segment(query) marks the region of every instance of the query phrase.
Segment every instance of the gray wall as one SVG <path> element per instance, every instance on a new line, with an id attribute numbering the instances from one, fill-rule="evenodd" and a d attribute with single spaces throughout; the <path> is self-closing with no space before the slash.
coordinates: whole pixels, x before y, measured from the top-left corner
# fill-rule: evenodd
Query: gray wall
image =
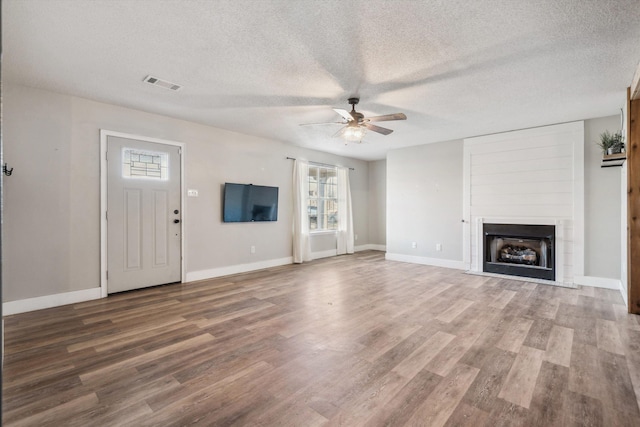
<path id="1" fill-rule="evenodd" d="M 154 114 L 20 86 L 5 85 L 3 92 L 3 134 L 5 159 L 16 170 L 4 180 L 3 268 L 4 302 L 91 288 L 99 286 L 100 211 L 99 202 L 99 128 L 177 141 L 186 142 L 186 187 L 199 190 L 200 198 L 186 198 L 185 228 L 187 271 L 192 272 L 283 258 L 291 256 L 291 183 L 292 163 L 284 157 L 300 157 L 319 162 L 352 166 L 351 179 L 356 245 L 385 244 L 390 253 L 462 261 L 462 141 L 458 140 L 390 151 L 387 161 L 366 162 L 305 149 Z M 618 130 L 619 117 L 585 120 L 585 275 L 620 279 L 620 168 L 601 169 L 599 148 L 594 144 L 602 130 Z M 227 181 L 280 186 L 279 222 L 266 224 L 222 224 L 221 219 L 221 184 Z M 335 235 L 313 237 L 312 248 L 318 252 L 335 249 Z M 442 243 L 442 252 L 435 251 L 436 243 Z M 252 245 L 258 249 L 254 255 L 249 252 Z"/>
<path id="2" fill-rule="evenodd" d="M 386 245 L 386 182 L 387 178 L 386 173 L 386 160 L 380 160 L 369 163 L 369 208 L 368 212 L 369 216 L 369 243 L 377 245 Z"/>
<path id="3" fill-rule="evenodd" d="M 599 135 L 606 130 L 613 132 L 620 130 L 620 116 L 612 116 L 603 118 L 593 119 L 585 121 L 585 231 L 585 275 L 590 276 L 621 279 L 621 190 L 621 167 L 601 168 L 602 151 L 596 144 L 599 139 Z"/>
<path id="4" fill-rule="evenodd" d="M 185 168 L 186 188 L 199 189 L 199 198 L 186 198 L 185 237 L 186 271 L 190 272 L 291 257 L 291 189 L 293 164 L 286 156 L 354 167 L 350 175 L 354 216 L 354 228 L 359 237 L 357 245 L 369 244 L 368 197 L 368 162 L 323 153 L 158 115 L 21 86 L 6 85 L 3 89 L 3 131 L 5 160 L 16 170 L 4 181 L 3 268 L 4 302 L 99 287 L 100 264 L 100 189 L 99 130 L 103 129 L 177 141 L 186 143 Z M 280 190 L 279 220 L 275 223 L 225 224 L 221 222 L 221 186 L 225 181 L 279 186 Z M 314 241 L 314 251 L 335 249 L 335 236 Z M 250 245 L 256 246 L 256 254 L 250 254 Z"/>
<path id="5" fill-rule="evenodd" d="M 387 155 L 387 252 L 397 254 L 449 260 L 462 261 L 462 232 L 463 144 L 462 140 L 451 141 L 393 150 Z M 436 251 L 436 243 L 442 244 L 442 251 Z M 411 242 L 417 242 L 417 248 L 412 249 Z"/>

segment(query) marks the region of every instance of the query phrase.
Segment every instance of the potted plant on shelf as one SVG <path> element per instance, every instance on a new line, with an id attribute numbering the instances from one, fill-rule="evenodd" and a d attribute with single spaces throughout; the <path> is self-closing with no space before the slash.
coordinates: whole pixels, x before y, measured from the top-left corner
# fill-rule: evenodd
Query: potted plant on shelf
<path id="1" fill-rule="evenodd" d="M 600 140 L 597 144 L 602 150 L 604 155 L 610 155 L 624 152 L 624 139 L 621 131 L 612 134 L 608 131 L 604 131 L 600 136 Z"/>

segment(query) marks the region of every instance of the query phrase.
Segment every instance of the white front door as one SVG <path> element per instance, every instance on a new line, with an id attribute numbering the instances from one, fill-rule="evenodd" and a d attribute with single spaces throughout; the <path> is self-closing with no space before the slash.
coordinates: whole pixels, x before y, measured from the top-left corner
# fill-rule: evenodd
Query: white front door
<path id="1" fill-rule="evenodd" d="M 118 292 L 181 281 L 181 166 L 181 147 L 109 135 L 107 141 L 107 285 L 109 293 Z"/>

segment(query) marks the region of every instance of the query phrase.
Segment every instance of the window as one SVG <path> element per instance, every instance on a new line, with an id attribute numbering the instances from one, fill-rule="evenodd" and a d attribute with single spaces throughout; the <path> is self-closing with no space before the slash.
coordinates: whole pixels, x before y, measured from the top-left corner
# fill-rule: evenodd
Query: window
<path id="1" fill-rule="evenodd" d="M 122 165 L 122 174 L 124 178 L 140 178 L 166 180 L 168 179 L 168 153 L 142 151 L 130 148 L 123 148 Z"/>
<path id="2" fill-rule="evenodd" d="M 338 222 L 338 213 L 337 170 L 335 167 L 318 166 L 310 163 L 308 177 L 309 190 L 308 203 L 309 227 L 311 231 L 326 231 L 337 230 Z"/>

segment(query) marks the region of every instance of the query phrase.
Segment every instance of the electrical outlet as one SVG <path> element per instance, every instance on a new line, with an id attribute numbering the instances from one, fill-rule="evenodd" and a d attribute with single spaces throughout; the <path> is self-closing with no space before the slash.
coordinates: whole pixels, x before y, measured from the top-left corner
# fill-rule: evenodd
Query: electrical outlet
<path id="1" fill-rule="evenodd" d="M 412 242 L 411 244 L 411 248 L 416 249 L 417 247 L 417 242 Z"/>
<path id="2" fill-rule="evenodd" d="M 250 252 L 251 254 L 255 254 L 256 252 L 256 248 L 255 246 L 251 246 L 250 248 Z"/>
<path id="3" fill-rule="evenodd" d="M 437 243 L 436 246 L 436 251 L 442 251 L 442 245 L 439 243 Z"/>

